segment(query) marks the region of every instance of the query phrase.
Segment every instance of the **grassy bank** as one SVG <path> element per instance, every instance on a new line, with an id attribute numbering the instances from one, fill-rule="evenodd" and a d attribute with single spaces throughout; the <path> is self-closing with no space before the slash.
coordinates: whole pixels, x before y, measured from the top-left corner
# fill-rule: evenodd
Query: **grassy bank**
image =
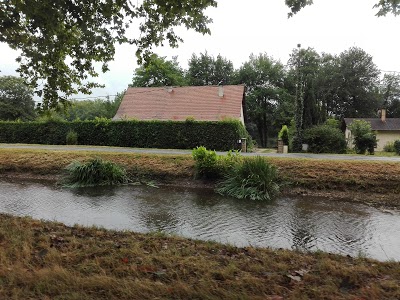
<path id="1" fill-rule="evenodd" d="M 378 205 L 385 205 L 395 207 L 400 207 L 400 201 L 397 196 L 400 192 L 400 163 L 384 162 L 350 161 L 299 159 L 277 158 L 269 158 L 267 159 L 278 167 L 280 177 L 291 184 L 283 191 L 287 193 L 310 194 L 328 196 Z M 25 176 L 29 174 L 35 177 L 46 176 L 54 177 L 60 175 L 65 167 L 74 160 L 85 161 L 94 157 L 98 157 L 115 162 L 125 167 L 130 177 L 152 179 L 164 182 L 173 182 L 202 184 L 202 182 L 194 181 L 194 162 L 190 155 L 154 155 L 144 154 L 72 151 L 33 150 L 0 149 L 0 172 L 3 176 L 19 174 Z"/>
<path id="2" fill-rule="evenodd" d="M 384 263 L 362 258 L 353 258 L 324 253 L 315 253 L 305 254 L 292 251 L 233 247 L 210 242 L 205 242 L 165 236 L 158 234 L 145 235 L 136 233 L 108 231 L 96 228 L 68 227 L 58 223 L 42 222 L 24 218 L 12 217 L 0 214 L 0 299 L 276 299 L 400 299 L 400 264 L 393 262 Z"/>

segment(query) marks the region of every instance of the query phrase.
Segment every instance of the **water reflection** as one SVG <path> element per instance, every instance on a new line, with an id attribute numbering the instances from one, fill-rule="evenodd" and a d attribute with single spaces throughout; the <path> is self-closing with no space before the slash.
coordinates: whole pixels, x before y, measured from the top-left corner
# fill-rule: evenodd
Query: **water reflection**
<path id="1" fill-rule="evenodd" d="M 94 187 L 89 187 L 81 188 L 83 187 L 71 188 L 66 188 L 64 189 L 68 190 L 75 195 L 79 197 L 81 197 L 80 196 L 89 198 L 108 197 L 113 197 L 117 188 L 118 187 L 112 186 L 98 186 Z"/>
<path id="2" fill-rule="evenodd" d="M 141 232 L 160 231 L 199 239 L 214 240 L 239 246 L 246 245 L 307 250 L 320 250 L 356 256 L 360 253 L 383 260 L 392 259 L 400 260 L 400 241 L 397 237 L 400 230 L 400 213 L 387 214 L 365 206 L 314 198 L 282 198 L 270 203 L 244 201 L 218 196 L 210 190 L 175 188 L 155 188 L 143 186 L 126 186 L 115 188 L 103 187 L 71 189 L 59 188 L 39 183 L 0 181 L 0 211 L 17 215 L 29 215 L 35 218 L 56 220 L 69 224 L 95 225 L 115 229 L 127 229 Z"/>

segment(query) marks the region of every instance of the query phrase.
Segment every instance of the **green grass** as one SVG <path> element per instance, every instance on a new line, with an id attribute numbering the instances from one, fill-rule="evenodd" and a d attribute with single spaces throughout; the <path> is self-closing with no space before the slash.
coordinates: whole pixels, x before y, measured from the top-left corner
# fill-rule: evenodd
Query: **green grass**
<path id="1" fill-rule="evenodd" d="M 313 253 L 304 253 L 293 251 L 255 248 L 251 247 L 239 248 L 212 242 L 206 242 L 155 234 L 142 234 L 131 232 L 122 232 L 93 228 L 85 228 L 78 226 L 68 227 L 62 224 L 9 216 L 0 214 L 0 299 L 46 299 L 83 300 L 87 299 L 114 300 L 128 299 L 132 300 L 153 299 L 330 299 L 338 300 L 372 299 L 400 299 L 400 264 L 396 262 L 380 262 L 363 258 L 355 258 L 319 252 Z"/>
<path id="2" fill-rule="evenodd" d="M 125 169 L 114 163 L 109 161 L 105 161 L 100 158 L 95 158 L 83 163 L 76 161 L 72 163 L 66 167 L 67 175 L 64 180 L 64 185 L 71 187 L 93 186 L 100 185 L 112 185 L 125 184 L 129 182 Z"/>
<path id="3" fill-rule="evenodd" d="M 217 184 L 216 191 L 222 195 L 232 196 L 239 199 L 262 200 L 272 200 L 279 194 L 280 188 L 278 182 L 278 176 L 276 167 L 268 162 L 260 156 L 253 158 L 247 158 L 238 163 L 228 172 L 223 180 Z"/>
<path id="4" fill-rule="evenodd" d="M 398 156 L 395 152 L 393 152 L 377 151 L 376 150 L 374 155 L 376 156 L 387 157 L 398 157 L 400 158 L 399 154 Z"/>

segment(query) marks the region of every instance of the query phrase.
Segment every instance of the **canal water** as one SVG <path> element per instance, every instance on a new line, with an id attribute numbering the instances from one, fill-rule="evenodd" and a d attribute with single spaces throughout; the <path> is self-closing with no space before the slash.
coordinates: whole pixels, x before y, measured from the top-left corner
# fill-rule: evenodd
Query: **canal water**
<path id="1" fill-rule="evenodd" d="M 358 204 L 311 197 L 288 198 L 282 197 L 270 203 L 238 200 L 217 195 L 212 190 L 164 187 L 156 188 L 145 186 L 102 187 L 73 189 L 57 187 L 45 183 L 21 181 L 10 181 L 0 180 L 0 212 L 21 216 L 30 216 L 37 219 L 60 221 L 68 225 L 79 224 L 87 226 L 94 225 L 110 229 L 129 230 L 139 232 L 149 232 L 158 231 L 190 238 L 215 241 L 241 246 L 248 246 L 282 248 L 306 250 L 319 250 L 353 256 L 365 256 L 381 260 L 400 260 L 400 215 L 398 211 L 381 210 Z"/>

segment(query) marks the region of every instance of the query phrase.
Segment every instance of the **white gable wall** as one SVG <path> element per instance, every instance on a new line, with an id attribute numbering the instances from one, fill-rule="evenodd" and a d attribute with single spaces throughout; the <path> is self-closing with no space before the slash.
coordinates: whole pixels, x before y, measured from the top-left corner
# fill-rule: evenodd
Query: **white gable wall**
<path id="1" fill-rule="evenodd" d="M 400 140 L 400 131 L 375 131 L 377 135 L 377 146 L 375 149 L 378 151 L 383 151 L 385 144 L 386 146 L 389 142 L 393 142 L 396 140 Z M 345 136 L 348 148 L 354 148 L 353 141 L 353 137 L 350 130 L 346 128 L 345 132 Z"/>
<path id="2" fill-rule="evenodd" d="M 390 142 L 394 142 L 396 140 L 400 140 L 400 131 L 377 131 L 377 140 L 378 138 L 377 147 L 377 151 L 383 151 L 385 145 Z"/>

